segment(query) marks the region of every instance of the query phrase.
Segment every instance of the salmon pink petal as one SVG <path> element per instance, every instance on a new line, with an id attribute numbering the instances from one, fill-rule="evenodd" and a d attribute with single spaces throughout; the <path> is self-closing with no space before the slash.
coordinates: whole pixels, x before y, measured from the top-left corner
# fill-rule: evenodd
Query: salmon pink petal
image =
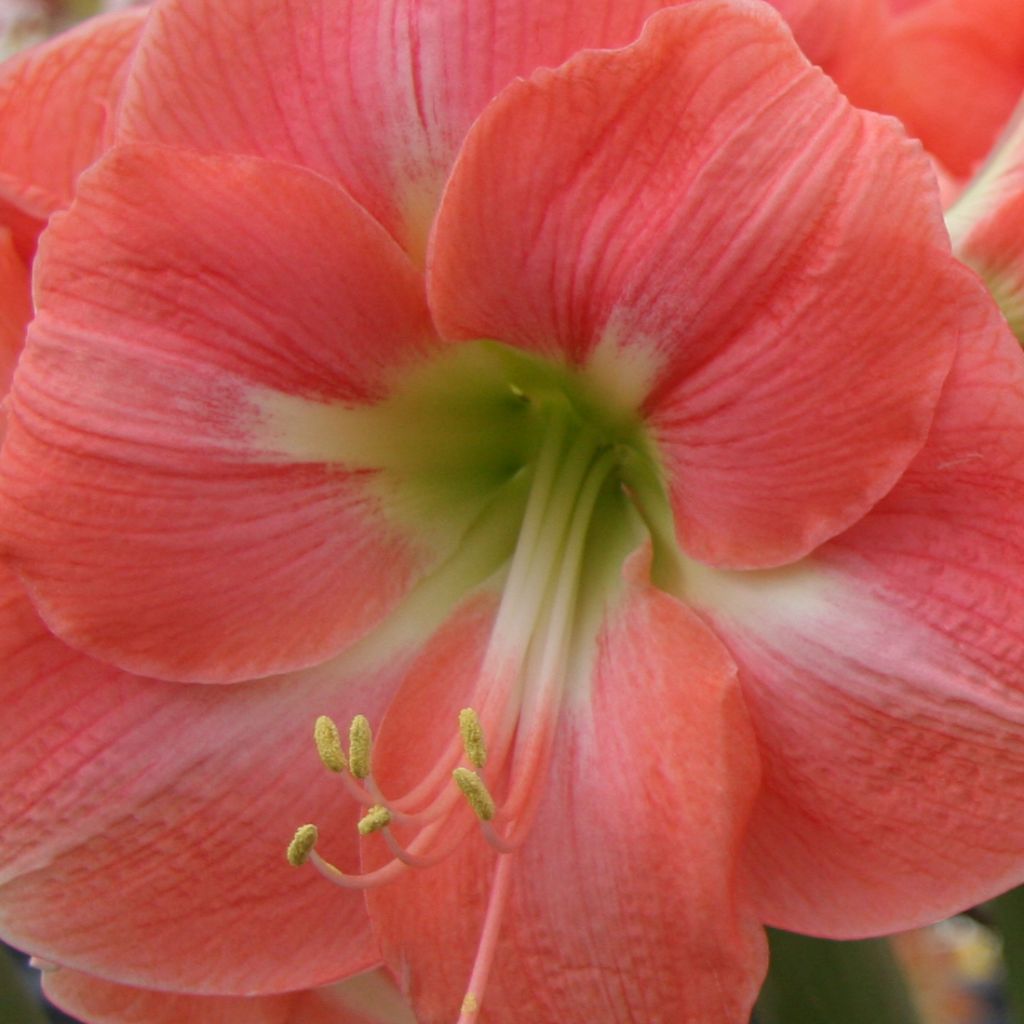
<path id="1" fill-rule="evenodd" d="M 559 69 L 510 86 L 482 115 L 467 139 L 439 212 L 429 274 L 430 298 L 442 333 L 453 339 L 487 337 L 590 366 L 613 389 L 634 388 L 643 399 L 668 472 L 681 544 L 694 557 L 726 566 L 765 566 L 797 558 L 863 514 L 893 483 L 922 443 L 955 347 L 959 317 L 985 299 L 965 287 L 941 221 L 928 165 L 891 123 L 854 110 L 799 53 L 781 21 L 767 7 L 707 0 L 653 16 L 640 42 L 626 50 L 580 54 Z"/>
<path id="2" fill-rule="evenodd" d="M 302 675 L 227 688 L 172 684 L 133 677 L 69 649 L 45 629 L 9 573 L 3 574 L 0 649 L 5 667 L 0 692 L 8 723 L 0 766 L 0 929 L 7 940 L 47 960 L 130 984 L 222 995 L 253 995 L 319 985 L 367 968 L 378 959 L 361 894 L 337 892 L 331 901 L 331 928 L 321 927 L 325 889 L 313 872 L 294 871 L 283 853 L 298 823 L 345 820 L 351 825 L 332 829 L 331 855 L 350 870 L 358 864 L 354 824 L 359 811 L 342 786 L 317 760 L 311 731 L 316 714 L 379 714 L 397 682 L 402 659 L 382 670 L 347 670 L 338 665 Z"/>
<path id="3" fill-rule="evenodd" d="M 49 212 L 69 204 L 78 175 L 96 159 L 109 144 L 113 116 L 126 74 L 128 62 L 147 15 L 146 8 L 136 8 L 92 19 L 78 27 L 5 63 L 0 71 L 0 175 L 25 198 Z"/>
<path id="4" fill-rule="evenodd" d="M 338 180 L 413 253 L 422 256 L 433 212 L 457 148 L 474 118 L 507 82 L 542 65 L 556 66 L 583 46 L 620 46 L 636 36 L 646 16 L 672 0 L 591 0 L 586 4 L 550 4 L 540 0 L 407 0 L 339 5 L 331 0 L 251 0 L 227 5 L 206 0 L 174 0 L 157 5 L 127 93 L 121 132 L 125 139 L 166 142 L 200 150 L 247 153 L 302 164 Z"/>
<path id="5" fill-rule="evenodd" d="M 25 330 L 32 313 L 27 271 L 24 264 L 15 251 L 10 232 L 0 227 L 0 396 L 6 395 L 9 390 L 16 362 L 24 341 Z"/>
<path id="6" fill-rule="evenodd" d="M 285 445 L 271 410 L 366 401 L 381 392 L 388 371 L 426 349 L 432 336 L 420 277 L 388 235 L 341 191 L 309 171 L 250 158 L 193 156 L 154 146 L 114 150 L 82 183 L 78 201 L 50 228 L 34 274 L 38 310 L 13 394 L 5 472 L 7 545 L 52 628 L 77 646 L 149 675 L 207 680 L 242 679 L 322 661 L 377 623 L 403 594 L 428 554 L 386 519 L 369 474 L 299 455 Z"/>
<path id="7" fill-rule="evenodd" d="M 935 920 L 1022 882 L 1024 838 L 1024 699 L 1019 682 L 1024 674 L 1024 590 L 1020 570 L 1024 552 L 1024 463 L 1019 442 L 1024 426 L 1024 359 L 994 311 L 986 332 L 962 348 L 940 406 L 931 438 L 898 486 L 863 521 L 802 564 L 773 574 L 709 574 L 694 586 L 693 598 L 706 610 L 737 659 L 765 759 L 766 781 L 751 835 L 747 864 L 765 920 L 785 928 L 844 938 L 901 929 Z"/>
<path id="8" fill-rule="evenodd" d="M 835 78 L 837 68 L 841 69 L 851 54 L 862 58 L 862 50 L 872 45 L 886 20 L 884 16 L 886 9 L 885 0 L 769 0 L 773 7 L 781 13 L 790 27 L 801 49 L 813 63 L 823 67 Z"/>
<path id="9" fill-rule="evenodd" d="M 477 835 L 470 835 L 450 860 L 367 894 L 387 962 L 408 969 L 413 1005 L 422 1024 L 454 1021 L 467 987 L 496 868 L 507 874 L 508 895 L 486 989 L 479 993 L 484 1019 L 501 1024 L 523 1021 L 657 1020 L 735 1022 L 746 1020 L 766 963 L 763 936 L 734 878 L 745 826 L 759 780 L 756 748 L 730 659 L 714 636 L 677 601 L 658 591 L 636 588 L 610 618 L 599 639 L 592 676 L 566 695 L 549 771 L 539 782 L 539 811 L 522 849 L 498 858 Z"/>
<path id="10" fill-rule="evenodd" d="M 872 44 L 848 49 L 846 63 L 830 70 L 853 103 L 897 116 L 954 175 L 965 178 L 986 155 L 1012 111 L 1024 86 L 1024 7 L 1016 0 L 932 0 L 892 17 Z"/>
<path id="11" fill-rule="evenodd" d="M 388 975 L 380 969 L 326 988 L 260 997 L 197 996 L 141 989 L 121 985 L 65 968 L 44 973 L 43 986 L 48 997 L 67 1012 L 93 1024 L 180 1024 L 191 1021 L 207 1024 L 416 1024 Z"/>

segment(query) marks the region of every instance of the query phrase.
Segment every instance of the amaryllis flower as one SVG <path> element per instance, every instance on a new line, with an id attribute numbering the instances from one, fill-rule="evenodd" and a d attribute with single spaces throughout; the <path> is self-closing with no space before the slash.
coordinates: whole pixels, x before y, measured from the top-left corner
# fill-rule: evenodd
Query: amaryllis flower
<path id="1" fill-rule="evenodd" d="M 267 995 L 322 985 L 385 962 L 422 1020 L 745 1022 L 764 967 L 763 921 L 833 936 L 863 935 L 932 920 L 1023 878 L 1021 640 L 1024 374 L 1020 351 L 981 282 L 951 256 L 928 161 L 894 121 L 856 110 L 800 53 L 776 12 L 756 2 L 607 3 L 168 0 L 154 6 L 122 91 L 112 150 L 78 180 L 75 202 L 45 230 L 32 274 L 37 311 L 16 375 L 0 469 L 3 544 L 10 562 L 3 693 L 17 730 L 2 760 L 5 806 L 0 920 L 8 937 L 40 956 L 121 985 L 208 996 Z"/>

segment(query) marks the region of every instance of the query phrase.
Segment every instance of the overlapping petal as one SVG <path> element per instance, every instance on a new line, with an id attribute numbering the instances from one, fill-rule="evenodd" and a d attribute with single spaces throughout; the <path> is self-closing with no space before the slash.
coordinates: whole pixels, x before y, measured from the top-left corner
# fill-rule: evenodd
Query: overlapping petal
<path id="1" fill-rule="evenodd" d="M 1 685 L 7 726 L 0 766 L 1 922 L 5 937 L 38 956 L 129 984 L 215 994 L 253 995 L 318 985 L 372 966 L 377 959 L 361 895 L 337 892 L 332 903 L 333 927 L 323 928 L 324 884 L 313 873 L 296 872 L 286 864 L 282 851 L 301 820 L 356 820 L 357 807 L 319 763 L 312 745 L 312 719 L 317 712 L 378 714 L 400 676 L 402 659 L 376 670 L 325 666 L 316 673 L 224 689 L 157 682 L 125 674 L 67 648 L 43 627 L 11 574 L 4 573 L 0 640 L 5 668 Z M 353 829 L 339 828 L 332 853 L 351 869 L 357 856 Z"/>
<path id="2" fill-rule="evenodd" d="M 622 46 L 637 35 L 645 17 L 672 0 L 592 0 L 553 5 L 541 0 L 407 0 L 339 5 L 330 1 L 261 0 L 243 5 L 214 4 L 199 0 L 169 0 L 157 5 L 127 93 L 121 135 L 124 139 L 167 142 L 204 151 L 242 152 L 302 164 L 341 182 L 411 253 L 421 258 L 436 204 L 457 148 L 474 118 L 507 82 L 540 66 L 555 66 L 584 46 Z"/>
<path id="3" fill-rule="evenodd" d="M 47 214 L 70 203 L 77 177 L 110 143 L 112 121 L 131 55 L 146 18 L 146 8 L 135 8 L 92 20 L 7 62 L 0 74 L 0 181 L 32 208 Z"/>
<path id="4" fill-rule="evenodd" d="M 291 453 L 268 425 L 276 401 L 352 403 L 380 395 L 390 372 L 429 348 L 432 332 L 418 275 L 391 239 L 339 189 L 308 171 L 251 158 L 205 158 L 156 147 L 117 149 L 84 181 L 73 209 L 53 223 L 34 275 L 38 310 L 15 388 L 4 476 L 8 549 L 54 629 L 72 643 L 143 673 L 180 678 L 242 679 L 321 661 L 374 625 L 393 607 L 430 554 L 388 520 L 368 474 Z"/>
<path id="5" fill-rule="evenodd" d="M 1024 718 L 1024 593 L 1019 568 L 1024 557 L 1024 458 L 1021 447 L 1024 359 L 995 311 L 961 349 L 927 444 L 894 491 L 860 523 L 797 567 L 769 574 L 692 574 L 693 594 L 736 657 L 765 760 L 766 784 L 754 821 L 747 860 L 761 910 L 771 924 L 834 937 L 856 937 L 933 921 L 1022 881 L 1024 763 L 1019 739 Z"/>
<path id="6" fill-rule="evenodd" d="M 1012 111 L 1024 86 L 1024 8 L 1015 0 L 931 0 L 894 12 L 877 24 L 874 35 L 844 49 L 843 62 L 826 66 L 855 104 L 895 115 L 954 176 L 966 178 L 986 155 Z"/>
<path id="7" fill-rule="evenodd" d="M 64 968 L 44 974 L 44 989 L 51 1000 L 68 1012 L 96 1024 L 181 1024 L 187 1020 L 204 1024 L 415 1024 L 413 1017 L 385 972 L 378 970 L 327 988 L 262 997 L 194 996 L 130 988 Z"/>
<path id="8" fill-rule="evenodd" d="M 510 86 L 474 125 L 454 171 L 436 225 L 429 275 L 430 299 L 441 331 L 450 338 L 489 337 L 592 368 L 611 392 L 645 402 L 671 486 L 680 542 L 692 556 L 727 566 L 765 566 L 796 558 L 856 519 L 890 487 L 922 442 L 956 342 L 958 319 L 986 300 L 965 285 L 950 255 L 926 163 L 891 123 L 857 112 L 799 55 L 781 21 L 762 5 L 703 2 L 653 16 L 640 42 L 622 51 L 581 53 L 559 69 Z"/>
<path id="9" fill-rule="evenodd" d="M 764 939 L 735 876 L 744 828 L 759 778 L 756 750 L 730 658 L 712 634 L 673 598 L 638 585 L 623 605 L 612 610 L 600 637 L 588 692 L 569 692 L 556 735 L 551 770 L 540 777 L 540 807 L 525 845 L 500 863 L 509 874 L 508 900 L 482 1005 L 487 1020 L 503 1024 L 524 1020 L 582 1022 L 597 1019 L 703 1022 L 746 1019 L 764 968 Z M 454 1020 L 468 981 L 498 858 L 478 835 L 470 835 L 449 861 L 367 894 L 386 960 L 410 971 L 411 997 L 421 1024 Z M 438 916 L 437 906 L 458 909 Z"/>
<path id="10" fill-rule="evenodd" d="M 772 6 L 782 14 L 803 51 L 813 63 L 823 67 L 834 77 L 840 77 L 850 61 L 862 61 L 866 50 L 871 53 L 879 34 L 888 23 L 887 10 L 895 5 L 894 0 L 796 0 L 769 0 Z"/>

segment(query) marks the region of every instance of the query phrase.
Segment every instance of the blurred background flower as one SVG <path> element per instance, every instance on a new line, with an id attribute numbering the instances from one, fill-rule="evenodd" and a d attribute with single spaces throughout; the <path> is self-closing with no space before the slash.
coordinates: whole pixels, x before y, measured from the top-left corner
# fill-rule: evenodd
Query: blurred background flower
<path id="1" fill-rule="evenodd" d="M 0 60 L 5 59 L 17 51 L 44 39 L 95 13 L 119 10 L 137 4 L 138 0 L 0 0 Z"/>

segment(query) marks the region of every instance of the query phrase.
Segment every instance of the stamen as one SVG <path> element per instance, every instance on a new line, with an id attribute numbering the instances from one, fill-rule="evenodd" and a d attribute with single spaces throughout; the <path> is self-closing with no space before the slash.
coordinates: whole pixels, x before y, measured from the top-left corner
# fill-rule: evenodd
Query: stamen
<path id="1" fill-rule="evenodd" d="M 459 727 L 467 760 L 477 769 L 481 769 L 486 765 L 487 752 L 482 727 L 474 708 L 463 708 L 459 714 Z"/>
<path id="2" fill-rule="evenodd" d="M 288 847 L 286 855 L 288 861 L 292 866 L 297 867 L 305 863 L 312 853 L 318 839 L 318 831 L 316 826 L 312 824 L 306 824 L 299 827 Z"/>
<path id="3" fill-rule="evenodd" d="M 314 729 L 314 738 L 319 756 L 323 764 L 331 771 L 337 773 L 345 772 L 349 767 L 342 748 L 339 732 L 334 721 L 327 716 L 322 715 L 317 718 Z"/>
<path id="4" fill-rule="evenodd" d="M 368 720 L 362 715 L 356 715 L 352 721 L 349 733 L 349 767 L 352 775 L 361 780 L 366 778 L 370 773 L 370 759 L 372 740 L 372 733 Z"/>
<path id="5" fill-rule="evenodd" d="M 674 518 L 671 501 L 654 462 L 649 458 L 629 446 L 619 445 L 617 451 L 621 479 L 625 492 L 646 526 L 651 539 L 652 551 L 651 578 L 656 586 L 671 593 L 679 593 L 683 585 L 683 571 L 676 539 Z"/>
<path id="6" fill-rule="evenodd" d="M 479 818 L 483 821 L 493 820 L 496 810 L 495 802 L 483 781 L 477 773 L 459 766 L 453 773 L 454 780 Z"/>
<path id="7" fill-rule="evenodd" d="M 365 890 L 389 883 L 401 875 L 407 868 L 403 862 L 396 859 L 373 871 L 362 875 L 354 875 L 343 872 L 314 851 L 310 855 L 310 861 L 323 877 L 343 888 Z"/>
<path id="8" fill-rule="evenodd" d="M 392 816 L 387 807 L 380 805 L 375 805 L 369 809 L 362 819 L 358 822 L 357 829 L 360 835 L 367 836 L 388 826 L 391 822 Z"/>
<path id="9" fill-rule="evenodd" d="M 462 1003 L 458 1024 L 474 1024 L 481 1007 L 481 1002 L 486 986 L 498 939 L 502 917 L 509 889 L 512 859 L 500 856 L 496 866 L 482 932 L 465 997 Z"/>
<path id="10" fill-rule="evenodd" d="M 395 858 L 408 866 L 422 869 L 432 867 L 446 860 L 461 844 L 465 836 L 463 831 L 456 829 L 448 829 L 447 842 L 438 846 L 431 854 L 423 856 L 413 853 L 403 847 L 395 837 L 390 828 L 383 828 L 382 833 L 387 845 Z"/>

